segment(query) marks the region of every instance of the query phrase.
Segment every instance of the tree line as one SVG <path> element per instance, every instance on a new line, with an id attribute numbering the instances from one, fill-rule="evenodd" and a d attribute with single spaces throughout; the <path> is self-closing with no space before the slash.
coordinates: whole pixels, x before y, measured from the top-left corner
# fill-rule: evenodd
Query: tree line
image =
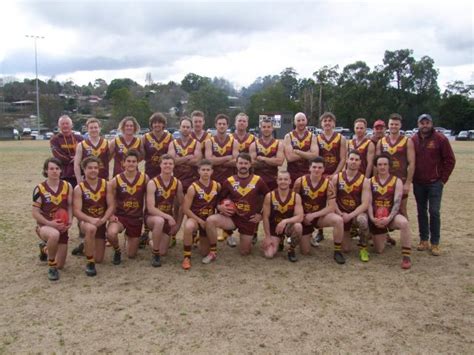
<path id="1" fill-rule="evenodd" d="M 53 79 L 39 82 L 41 116 L 44 126 L 53 127 L 59 115 L 65 112 L 76 114 L 91 115 L 107 120 L 111 128 L 125 115 L 134 115 L 144 127 L 152 112 L 158 111 L 165 112 L 175 124 L 177 118 L 196 109 L 205 112 L 208 127 L 213 125 L 213 119 L 217 113 L 226 113 L 232 116 L 242 111 L 248 112 L 251 126 L 257 126 L 259 113 L 288 113 L 305 112 L 311 125 L 317 125 L 318 117 L 325 111 L 331 111 L 337 116 L 339 126 L 351 127 L 355 118 L 363 117 L 372 122 L 380 118 L 385 119 L 391 112 L 399 112 L 404 118 L 404 128 L 415 128 L 417 116 L 422 113 L 431 113 L 435 120 L 435 124 L 455 130 L 474 129 L 474 103 L 471 97 L 474 87 L 459 81 L 450 82 L 442 93 L 438 85 L 438 71 L 432 58 L 426 56 L 416 59 L 409 48 L 392 51 L 386 50 L 381 64 L 371 68 L 363 61 L 356 61 L 340 69 L 338 65 L 328 65 L 316 70 L 310 78 L 301 78 L 293 67 L 286 68 L 278 74 L 259 77 L 250 85 L 237 90 L 231 82 L 224 78 L 210 78 L 189 72 L 180 82 L 154 83 L 149 72 L 146 77 L 146 83 L 144 87 L 131 79 L 114 79 L 109 84 L 102 79 L 80 86 L 71 81 L 60 83 Z M 28 99 L 35 100 L 35 80 L 26 79 L 22 82 L 12 80 L 0 87 L 0 94 L 3 98 L 4 106 L 0 113 L 5 117 L 17 110 L 7 103 Z M 100 103 L 93 103 L 79 98 L 93 95 L 101 98 Z"/>

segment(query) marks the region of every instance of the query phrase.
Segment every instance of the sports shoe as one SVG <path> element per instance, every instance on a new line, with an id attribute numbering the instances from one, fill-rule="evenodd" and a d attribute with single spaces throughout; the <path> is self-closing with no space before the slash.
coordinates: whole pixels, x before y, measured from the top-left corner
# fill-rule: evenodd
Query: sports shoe
<path id="1" fill-rule="evenodd" d="M 439 245 L 434 244 L 432 245 L 431 246 L 431 254 L 434 256 L 440 256 L 441 252 L 439 246 Z"/>
<path id="2" fill-rule="evenodd" d="M 50 267 L 48 270 L 48 279 L 51 281 L 55 281 L 59 280 L 59 273 L 57 268 L 55 267 Z"/>
<path id="3" fill-rule="evenodd" d="M 255 245 L 256 245 L 258 240 L 258 236 L 256 232 L 253 236 L 252 240 L 252 244 Z"/>
<path id="4" fill-rule="evenodd" d="M 205 264 L 209 264 L 214 261 L 216 260 L 217 256 L 215 252 L 209 252 L 209 254 L 202 259 L 202 263 Z"/>
<path id="5" fill-rule="evenodd" d="M 161 260 L 159 255 L 153 255 L 152 259 L 151 264 L 153 267 L 161 267 Z"/>
<path id="6" fill-rule="evenodd" d="M 95 263 L 89 262 L 86 265 L 86 267 L 85 272 L 87 276 L 96 276 L 97 272 L 96 273 Z"/>
<path id="7" fill-rule="evenodd" d="M 410 269 L 411 267 L 411 258 L 408 256 L 403 256 L 401 264 L 401 268 L 404 269 Z"/>
<path id="8" fill-rule="evenodd" d="M 232 235 L 227 238 L 227 245 L 233 248 L 237 246 L 237 243 L 235 237 Z"/>
<path id="9" fill-rule="evenodd" d="M 115 251 L 114 253 L 113 260 L 114 261 L 112 261 L 114 265 L 118 265 L 121 264 L 121 252 L 119 251 Z"/>
<path id="10" fill-rule="evenodd" d="M 425 251 L 430 249 L 430 245 L 428 241 L 422 240 L 421 240 L 417 247 L 417 250 L 420 251 Z"/>
<path id="11" fill-rule="evenodd" d="M 177 242 L 176 240 L 176 236 L 172 236 L 170 239 L 170 248 L 171 248 L 175 247 Z"/>
<path id="12" fill-rule="evenodd" d="M 359 253 L 359 257 L 362 262 L 368 262 L 369 260 L 369 254 L 366 248 L 362 248 L 364 249 L 360 249 Z"/>
<path id="13" fill-rule="evenodd" d="M 148 232 L 144 232 L 140 237 L 139 246 L 140 249 L 143 249 L 148 245 L 149 241 L 149 234 Z"/>
<path id="14" fill-rule="evenodd" d="M 39 248 L 40 252 L 39 257 L 40 261 L 44 261 L 43 262 L 47 261 L 47 253 L 45 252 L 46 244 L 45 242 L 40 242 L 39 244 Z"/>
<path id="15" fill-rule="evenodd" d="M 77 247 L 72 250 L 71 254 L 75 256 L 84 256 L 84 244 L 82 241 Z"/>
<path id="16" fill-rule="evenodd" d="M 298 260 L 296 256 L 296 255 L 295 251 L 289 251 L 288 254 L 288 260 L 291 262 L 297 262 Z"/>
<path id="17" fill-rule="evenodd" d="M 319 243 L 324 240 L 324 235 L 322 229 L 320 232 L 319 229 L 317 234 L 312 236 L 311 240 L 311 244 L 313 247 L 317 247 L 321 244 Z"/>
<path id="18" fill-rule="evenodd" d="M 189 270 L 191 267 L 191 259 L 189 257 L 185 257 L 183 260 L 182 264 L 182 268 L 185 270 Z"/>
<path id="19" fill-rule="evenodd" d="M 389 234 L 387 234 L 386 239 L 386 244 L 391 246 L 395 246 L 396 244 L 396 240 L 392 238 Z"/>
<path id="20" fill-rule="evenodd" d="M 334 261 L 335 259 L 336 263 L 341 264 L 345 264 L 345 259 L 343 255 L 340 251 L 335 251 L 334 254 Z"/>

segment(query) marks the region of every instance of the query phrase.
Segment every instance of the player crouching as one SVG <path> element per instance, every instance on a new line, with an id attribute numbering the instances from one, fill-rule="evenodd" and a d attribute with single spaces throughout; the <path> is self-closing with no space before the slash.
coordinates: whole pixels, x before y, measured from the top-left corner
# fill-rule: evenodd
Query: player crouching
<path id="1" fill-rule="evenodd" d="M 183 269 L 187 270 L 191 268 L 191 254 L 193 239 L 193 234 L 199 231 L 199 247 L 201 255 L 204 256 L 203 263 L 208 263 L 216 259 L 217 247 L 217 240 L 211 240 L 206 233 L 206 221 L 208 217 L 214 214 L 217 206 L 217 197 L 221 187 L 219 183 L 210 179 L 213 172 L 212 164 L 209 160 L 205 159 L 199 162 L 198 167 L 199 180 L 192 183 L 188 189 L 184 199 L 183 208 L 184 214 L 188 217 L 184 225 L 183 238 L 184 252 L 184 256 L 182 264 Z"/>
<path id="2" fill-rule="evenodd" d="M 411 266 L 411 234 L 408 221 L 400 212 L 400 205 L 402 200 L 403 190 L 403 185 L 402 180 L 389 173 L 391 162 L 390 156 L 383 154 L 375 157 L 374 164 L 377 173 L 370 179 L 371 199 L 368 212 L 370 221 L 368 225 L 373 236 L 374 246 L 377 253 L 383 253 L 386 240 L 386 235 L 389 230 L 396 229 L 400 230 L 400 234 L 402 249 L 402 258 L 401 267 L 408 270 Z"/>
<path id="3" fill-rule="evenodd" d="M 287 237 L 289 241 L 288 260 L 295 263 L 297 260 L 295 252 L 295 248 L 299 241 L 302 234 L 302 223 L 304 216 L 300 195 L 290 190 L 291 179 L 290 174 L 286 171 L 280 171 L 277 176 L 277 189 L 266 194 L 263 205 L 263 223 L 265 236 L 262 247 L 266 258 L 273 258 L 278 250 L 280 242 L 283 238 Z"/>
<path id="4" fill-rule="evenodd" d="M 170 244 L 170 237 L 175 236 L 180 228 L 183 217 L 181 206 L 183 201 L 183 195 L 182 184 L 177 178 L 173 176 L 173 170 L 175 166 L 174 158 L 170 155 L 166 154 L 161 157 L 160 167 L 162 172 L 158 176 L 149 181 L 147 187 L 147 196 L 146 200 L 147 208 L 147 216 L 146 221 L 148 226 L 152 232 L 152 241 L 151 243 L 153 255 L 151 263 L 153 267 L 161 267 L 161 256 L 166 255 Z"/>
<path id="5" fill-rule="evenodd" d="M 138 250 L 143 223 L 144 205 L 144 200 L 148 178 L 144 173 L 138 171 L 138 165 L 140 154 L 136 149 L 129 149 L 125 155 L 124 162 L 125 171 L 115 176 L 110 182 L 110 188 L 114 198 L 115 214 L 110 217 L 107 229 L 107 238 L 114 249 L 113 264 L 117 265 L 121 263 L 121 250 L 119 244 L 118 234 L 125 230 L 127 241 L 127 254 L 128 258 L 135 258 Z"/>
<path id="6" fill-rule="evenodd" d="M 334 260 L 339 264 L 345 264 L 345 259 L 341 251 L 341 246 L 344 230 L 342 217 L 335 213 L 336 206 L 334 189 L 328 178 L 323 176 L 325 169 L 325 162 L 323 157 L 317 157 L 310 162 L 309 175 L 304 175 L 297 179 L 294 186 L 294 191 L 301 195 L 304 214 L 303 227 L 303 234 L 300 244 L 300 250 L 303 255 L 309 255 L 311 247 L 310 241 L 313 231 L 320 228 L 329 227 L 333 227 L 334 255 Z"/>
<path id="7" fill-rule="evenodd" d="M 38 225 L 36 229 L 37 234 L 44 242 L 40 244 L 40 260 L 44 261 L 48 260 L 49 269 L 48 272 L 48 280 L 55 281 L 59 279 L 59 274 L 58 269 L 62 269 L 65 263 L 67 254 L 68 233 L 72 220 L 72 188 L 69 183 L 60 179 L 62 169 L 60 161 L 56 158 L 49 158 L 44 162 L 43 171 L 43 176 L 48 179 L 36 186 L 33 192 L 33 203 L 32 214 Z"/>
<path id="8" fill-rule="evenodd" d="M 96 272 L 95 263 L 101 263 L 104 257 L 106 236 L 106 222 L 114 212 L 114 199 L 106 180 L 98 177 L 100 171 L 101 161 L 96 156 L 91 156 L 84 159 L 81 163 L 85 178 L 81 183 L 74 188 L 73 203 L 73 208 L 74 216 L 78 219 L 81 232 L 85 235 L 85 242 L 84 249 L 87 260 L 86 269 L 85 271 L 87 276 L 96 276 Z"/>

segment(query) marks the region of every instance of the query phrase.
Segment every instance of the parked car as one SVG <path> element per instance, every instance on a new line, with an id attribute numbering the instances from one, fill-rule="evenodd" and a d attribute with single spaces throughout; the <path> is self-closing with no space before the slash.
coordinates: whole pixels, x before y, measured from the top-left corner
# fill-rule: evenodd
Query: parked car
<path id="1" fill-rule="evenodd" d="M 211 133 L 212 136 L 215 136 L 217 134 L 217 130 L 214 128 L 210 128 L 206 130 L 208 131 L 207 132 Z"/>
<path id="2" fill-rule="evenodd" d="M 469 139 L 469 135 L 468 131 L 460 131 L 456 137 L 455 138 L 456 141 L 465 141 Z"/>

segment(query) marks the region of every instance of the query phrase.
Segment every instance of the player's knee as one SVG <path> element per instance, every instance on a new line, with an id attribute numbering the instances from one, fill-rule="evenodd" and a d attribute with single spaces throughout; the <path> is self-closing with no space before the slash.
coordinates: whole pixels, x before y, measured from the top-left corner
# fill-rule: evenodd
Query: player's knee
<path id="1" fill-rule="evenodd" d="M 341 216 L 334 214 L 333 214 L 330 220 L 330 223 L 331 227 L 336 227 L 341 226 L 345 223 L 343 223 L 343 218 Z"/>
<path id="2" fill-rule="evenodd" d="M 400 230 L 404 230 L 408 229 L 408 221 L 407 219 L 403 217 L 404 218 L 399 218 L 398 224 L 400 229 Z"/>
<path id="3" fill-rule="evenodd" d="M 293 227 L 293 234 L 299 236 L 303 235 L 302 234 L 303 228 L 301 223 L 295 223 Z"/>

